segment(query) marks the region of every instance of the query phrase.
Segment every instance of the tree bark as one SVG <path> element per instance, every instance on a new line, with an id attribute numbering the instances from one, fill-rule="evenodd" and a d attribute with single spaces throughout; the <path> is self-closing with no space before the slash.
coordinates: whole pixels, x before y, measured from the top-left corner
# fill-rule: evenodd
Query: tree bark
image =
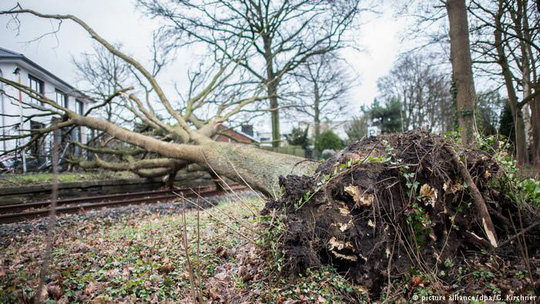
<path id="1" fill-rule="evenodd" d="M 200 165 L 207 168 L 212 171 L 262 192 L 267 196 L 278 197 L 280 193 L 279 181 L 279 177 L 292 174 L 299 175 L 310 175 L 317 167 L 319 164 L 296 156 L 278 153 L 240 144 L 217 142 L 208 142 L 201 147 L 204 160 Z"/>
<path id="2" fill-rule="evenodd" d="M 315 96 L 314 105 L 314 137 L 315 141 L 319 138 L 320 134 L 320 96 L 319 89 L 317 84 L 315 84 L 314 89 Z"/>
<path id="3" fill-rule="evenodd" d="M 540 97 L 536 96 L 533 100 L 530 101 L 531 113 L 532 136 L 533 138 L 533 154 L 534 158 L 533 160 L 533 164 L 535 168 L 540 169 Z"/>
<path id="4" fill-rule="evenodd" d="M 279 81 L 279 75 L 276 75 L 274 68 L 274 55 L 272 51 L 272 39 L 266 35 L 263 39 L 264 41 L 264 57 L 266 65 L 266 80 L 267 90 L 270 102 L 271 121 L 272 131 L 272 147 L 280 147 L 281 141 L 279 111 L 278 89 Z"/>
<path id="5" fill-rule="evenodd" d="M 267 89 L 269 96 L 271 112 L 272 139 L 272 147 L 280 147 L 281 141 L 280 127 L 279 108 L 279 103 L 277 95 L 277 84 L 273 81 L 268 84 L 268 89 Z"/>
<path id="6" fill-rule="evenodd" d="M 463 145 L 470 145 L 474 140 L 474 112 L 476 97 L 472 69 L 472 61 L 470 51 L 469 32 L 467 10 L 465 0 L 447 0 L 446 5 L 449 20 L 450 32 L 451 60 L 454 79 L 456 85 L 457 93 L 456 97 L 461 137 Z"/>
<path id="7" fill-rule="evenodd" d="M 528 163 L 528 157 L 526 139 L 525 126 L 521 109 L 518 105 L 518 98 L 513 83 L 513 79 L 508 62 L 508 60 L 504 50 L 501 28 L 501 20 L 504 10 L 502 1 L 499 1 L 499 9 L 495 19 L 495 31 L 494 29 L 495 43 L 498 57 L 498 63 L 501 67 L 506 87 L 514 124 L 515 134 L 516 158 L 518 165 L 522 165 Z"/>
<path id="8" fill-rule="evenodd" d="M 217 142 L 210 139 L 197 141 L 197 145 L 168 143 L 154 138 L 130 131 L 106 121 L 91 117 L 80 116 L 73 112 L 69 112 L 70 116 L 77 124 L 104 131 L 118 139 L 140 147 L 150 152 L 154 152 L 166 157 L 196 163 L 209 170 L 250 187 L 272 197 L 278 197 L 280 193 L 279 183 L 279 177 L 291 174 L 301 175 L 310 174 L 316 169 L 317 163 L 309 161 L 296 156 L 277 153 L 242 144 Z"/>

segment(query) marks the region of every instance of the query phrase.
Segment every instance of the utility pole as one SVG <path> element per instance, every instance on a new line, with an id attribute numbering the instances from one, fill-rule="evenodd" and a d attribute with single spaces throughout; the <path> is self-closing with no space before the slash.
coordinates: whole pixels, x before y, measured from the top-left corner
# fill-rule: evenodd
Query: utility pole
<path id="1" fill-rule="evenodd" d="M 6 125 L 5 120 L 5 116 L 4 93 L 4 84 L 2 83 L 0 83 L 0 98 L 2 117 L 2 126 L 4 126 L 2 129 L 2 138 L 4 139 L 6 138 L 5 133 L 6 128 L 5 127 Z M 3 146 L 3 150 L 4 152 L 7 151 L 7 145 L 6 140 L 2 140 Z M 0 69 L 0 77 L 3 77 L 2 71 Z"/>
<path id="2" fill-rule="evenodd" d="M 18 92 L 20 113 L 20 117 L 19 134 L 21 136 L 20 141 L 22 143 L 23 139 L 23 126 L 24 122 L 23 115 L 22 92 L 19 88 Z M 22 165 L 23 173 L 26 173 L 26 157 L 24 151 L 24 149 L 21 149 L 20 154 L 21 152 L 22 161 Z M 21 84 L 21 80 L 20 69 L 18 66 L 14 71 L 13 73 L 18 76 L 18 83 Z M 20 146 L 24 146 L 24 144 L 20 144 L 22 145 Z"/>

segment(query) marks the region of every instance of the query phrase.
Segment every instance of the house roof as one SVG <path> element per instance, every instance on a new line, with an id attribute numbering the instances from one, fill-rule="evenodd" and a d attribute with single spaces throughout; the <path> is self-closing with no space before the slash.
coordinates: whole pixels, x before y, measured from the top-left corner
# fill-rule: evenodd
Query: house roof
<path id="1" fill-rule="evenodd" d="M 14 52 L 10 50 L 0 47 L 0 60 L 15 61 L 22 61 L 36 69 L 40 72 L 53 79 L 57 82 L 64 86 L 75 93 L 81 97 L 85 98 L 93 102 L 94 100 L 84 94 L 57 76 L 47 70 L 38 64 L 28 58 L 22 54 Z"/>
<path id="2" fill-rule="evenodd" d="M 254 142 L 258 143 L 260 141 L 258 140 L 252 136 L 241 131 L 238 131 L 224 125 L 220 125 L 218 134 L 221 136 L 225 137 L 226 136 L 222 134 L 228 132 L 236 134 L 252 142 Z"/>
<path id="3" fill-rule="evenodd" d="M 0 47 L 0 57 L 25 57 L 21 54 L 19 54 L 6 49 Z"/>

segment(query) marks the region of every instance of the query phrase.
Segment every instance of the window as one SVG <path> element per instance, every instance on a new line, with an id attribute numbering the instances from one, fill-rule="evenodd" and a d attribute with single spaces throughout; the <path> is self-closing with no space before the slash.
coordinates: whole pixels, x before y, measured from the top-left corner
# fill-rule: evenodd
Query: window
<path id="1" fill-rule="evenodd" d="M 79 126 L 73 129 L 72 139 L 79 142 L 80 143 L 82 143 L 82 128 Z M 77 114 L 82 115 L 84 114 L 84 105 L 82 101 L 78 100 L 76 100 L 75 105 L 75 110 Z M 76 146 L 75 146 L 75 156 L 79 157 L 83 156 L 82 155 L 80 147 Z"/>
<path id="2" fill-rule="evenodd" d="M 35 77 L 31 75 L 29 75 L 29 85 L 32 90 L 38 93 L 43 94 L 44 94 L 44 82 Z M 32 102 L 37 103 L 37 100 L 36 100 L 32 98 Z M 41 102 L 40 103 L 43 107 L 43 103 Z"/>
<path id="3" fill-rule="evenodd" d="M 57 104 L 66 108 L 68 108 L 69 104 L 68 103 L 68 97 L 66 94 L 59 90 L 56 90 L 55 93 L 55 100 Z"/>
<path id="4" fill-rule="evenodd" d="M 69 108 L 68 97 L 68 95 L 57 89 L 55 91 L 55 100 L 57 104 L 66 108 Z M 58 140 L 60 146 L 61 148 L 64 144 L 64 139 L 65 141 L 64 135 L 66 132 L 66 128 L 61 128 L 59 133 Z"/>
<path id="5" fill-rule="evenodd" d="M 75 109 L 77 113 L 77 114 L 81 115 L 84 115 L 84 106 L 83 102 L 79 101 L 81 100 L 76 100 L 76 109 Z"/>

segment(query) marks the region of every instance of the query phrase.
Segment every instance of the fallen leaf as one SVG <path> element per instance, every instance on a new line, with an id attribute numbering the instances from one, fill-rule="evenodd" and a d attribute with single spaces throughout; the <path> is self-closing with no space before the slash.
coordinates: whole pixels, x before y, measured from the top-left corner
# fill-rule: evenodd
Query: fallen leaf
<path id="1" fill-rule="evenodd" d="M 93 294 L 98 290 L 99 286 L 93 282 L 91 282 L 85 287 L 84 292 L 84 294 L 90 295 Z"/>
<path id="2" fill-rule="evenodd" d="M 227 276 L 226 272 L 222 272 L 220 273 L 219 273 L 215 275 L 214 274 L 214 278 L 218 279 L 216 280 L 224 281 L 227 277 Z"/>
<path id="3" fill-rule="evenodd" d="M 437 190 L 429 185 L 427 184 L 425 184 L 421 186 L 420 191 L 420 195 L 427 199 L 428 200 L 428 204 L 430 204 L 433 206 L 434 206 L 437 200 L 438 194 Z"/>
<path id="4" fill-rule="evenodd" d="M 358 187 L 353 185 L 349 185 L 344 188 L 345 193 L 349 194 L 353 199 L 356 202 L 354 203 L 358 203 L 360 194 L 359 188 Z"/>
<path id="5" fill-rule="evenodd" d="M 47 290 L 49 294 L 54 300 L 58 300 L 59 299 L 64 295 L 64 291 L 60 286 L 56 285 L 48 285 L 47 288 Z"/>
<path id="6" fill-rule="evenodd" d="M 344 187 L 344 191 L 351 196 L 356 204 L 360 207 L 366 207 L 371 206 L 374 200 L 374 195 L 365 193 L 360 193 L 360 188 L 359 190 L 358 186 L 351 185 Z"/>

